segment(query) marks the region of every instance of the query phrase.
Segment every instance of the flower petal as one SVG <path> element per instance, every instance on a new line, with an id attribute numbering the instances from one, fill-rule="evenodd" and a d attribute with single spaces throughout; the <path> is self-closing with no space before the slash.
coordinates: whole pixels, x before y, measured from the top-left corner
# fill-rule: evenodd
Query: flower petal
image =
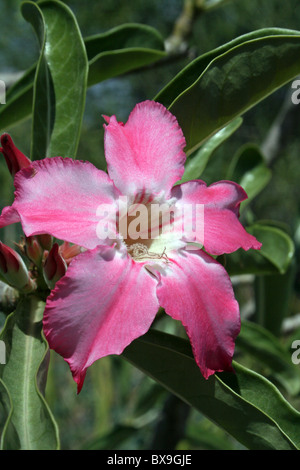
<path id="1" fill-rule="evenodd" d="M 3 208 L 0 218 L 0 228 L 2 228 L 6 226 L 11 224 L 20 222 L 20 217 L 17 211 L 11 206 L 8 206 Z"/>
<path id="2" fill-rule="evenodd" d="M 121 354 L 125 347 L 138 337 L 147 332 L 159 308 L 156 292 L 157 280 L 146 271 L 142 264 L 136 263 L 129 256 L 122 254 L 113 247 L 100 247 L 78 255 L 71 263 L 65 276 L 59 281 L 47 300 L 44 318 L 44 331 L 50 347 L 63 356 L 70 366 L 74 379 L 78 385 L 78 393 L 82 387 L 87 368 L 97 359 L 110 354 Z"/>
<path id="3" fill-rule="evenodd" d="M 241 186 L 231 181 L 221 181 L 208 186 L 203 181 L 195 180 L 174 187 L 171 194 L 177 198 L 176 206 L 178 206 L 204 204 L 204 220 L 200 220 L 201 229 L 197 241 L 203 245 L 206 251 L 213 255 L 218 255 L 226 253 L 232 253 L 241 247 L 245 250 L 254 249 L 260 249 L 261 245 L 254 236 L 246 232 L 239 220 L 239 207 L 241 202 L 247 198 L 247 195 Z"/>
<path id="4" fill-rule="evenodd" d="M 181 179 L 184 169 L 185 155 L 183 151 L 185 144 L 185 139 L 175 117 L 162 104 L 152 101 L 147 101 L 137 104 L 130 115 L 126 124 L 117 122 L 116 117 L 112 116 L 109 120 L 109 125 L 104 125 L 105 131 L 105 153 L 108 166 L 108 172 L 118 189 L 125 195 L 129 195 L 142 193 L 158 195 L 163 192 L 168 193 L 175 182 Z"/>
<path id="5" fill-rule="evenodd" d="M 78 161 L 66 158 L 56 157 L 33 162 L 31 166 L 19 171 L 15 177 L 15 200 L 11 209 L 11 220 L 15 211 L 19 214 L 24 232 L 27 236 L 45 233 L 49 233 L 55 237 L 77 244 L 86 248 L 93 248 L 101 243 L 97 233 L 97 229 L 100 219 L 97 209 L 103 204 L 115 207 L 115 195 L 116 189 L 107 174 L 95 168 L 91 163 Z M 7 211 L 0 219 L 0 224 L 7 221 L 9 213 Z"/>
<path id="6" fill-rule="evenodd" d="M 216 371 L 232 371 L 232 359 L 235 339 L 240 330 L 240 320 L 238 303 L 235 299 L 230 279 L 223 266 L 202 251 L 177 253 L 170 259 L 170 263 L 165 276 L 161 274 L 161 280 L 157 288 L 157 294 L 160 304 L 171 317 L 182 322 L 190 339 L 193 349 L 195 359 L 205 379 Z"/>

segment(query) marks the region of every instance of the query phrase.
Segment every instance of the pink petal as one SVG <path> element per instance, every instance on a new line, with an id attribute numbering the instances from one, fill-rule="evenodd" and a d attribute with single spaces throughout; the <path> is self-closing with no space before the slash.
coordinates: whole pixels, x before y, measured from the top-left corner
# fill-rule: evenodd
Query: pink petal
<path id="1" fill-rule="evenodd" d="M 78 255 L 71 263 L 65 276 L 59 281 L 47 300 L 44 319 L 44 331 L 50 347 L 63 356 L 70 366 L 74 379 L 78 385 L 78 393 L 82 387 L 87 368 L 97 359 L 110 354 L 121 354 L 125 347 L 138 337 L 147 332 L 158 310 L 159 306 L 156 295 L 157 280 L 150 276 L 141 263 L 136 263 L 128 256 L 123 254 L 111 247 L 101 247 Z"/>
<path id="2" fill-rule="evenodd" d="M 20 217 L 24 232 L 28 236 L 37 234 L 48 233 L 56 237 L 82 246 L 86 248 L 93 248 L 102 242 L 97 235 L 97 226 L 100 220 L 97 210 L 100 204 L 109 204 L 114 208 L 115 200 L 115 188 L 107 174 L 95 168 L 91 163 L 78 161 L 66 158 L 56 157 L 33 162 L 31 166 L 18 172 L 15 177 L 15 200 L 11 210 L 17 211 Z"/>
<path id="3" fill-rule="evenodd" d="M 109 125 L 104 125 L 105 131 L 105 153 L 108 166 L 108 172 L 118 189 L 125 195 L 129 195 L 141 193 L 154 194 L 159 194 L 164 191 L 168 193 L 175 182 L 181 179 L 184 169 L 185 155 L 183 151 L 185 144 L 185 139 L 175 117 L 162 104 L 152 101 L 146 101 L 136 105 L 130 115 L 126 124 L 117 122 L 116 117 L 112 116 L 108 121 Z"/>
<path id="4" fill-rule="evenodd" d="M 239 220 L 239 207 L 241 202 L 247 198 L 247 195 L 241 186 L 233 182 L 227 181 L 221 181 L 213 184 L 207 187 L 203 181 L 195 180 L 177 186 L 173 188 L 172 193 L 178 200 L 176 206 L 204 204 L 204 236 L 201 234 L 198 241 L 203 244 L 206 251 L 213 255 L 218 255 L 226 253 L 231 253 L 242 247 L 244 250 L 255 249 L 260 249 L 261 243 L 257 241 L 255 237 L 246 232 Z"/>
<path id="5" fill-rule="evenodd" d="M 8 225 L 15 223 L 20 222 L 20 217 L 17 211 L 11 206 L 8 206 L 3 208 L 0 218 L 0 228 L 2 228 Z"/>
<path id="6" fill-rule="evenodd" d="M 235 299 L 230 279 L 223 266 L 202 251 L 177 253 L 173 256 L 166 275 L 162 276 L 157 288 L 157 294 L 160 304 L 171 317 L 182 322 L 190 339 L 196 361 L 204 377 L 207 378 L 216 371 L 232 371 L 232 359 L 235 339 L 240 330 L 240 320 L 238 303 Z"/>

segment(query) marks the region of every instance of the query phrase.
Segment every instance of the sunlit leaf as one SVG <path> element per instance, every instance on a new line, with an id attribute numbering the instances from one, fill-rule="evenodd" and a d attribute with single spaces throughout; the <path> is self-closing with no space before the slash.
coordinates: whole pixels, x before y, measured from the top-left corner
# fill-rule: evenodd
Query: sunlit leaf
<path id="1" fill-rule="evenodd" d="M 84 39 L 85 46 L 89 64 L 88 77 L 88 86 L 91 86 L 102 81 L 137 69 L 148 65 L 159 60 L 165 56 L 164 45 L 163 39 L 155 29 L 147 25 L 135 24 L 124 24 L 103 33 L 91 36 Z M 36 68 L 36 63 L 9 89 L 6 99 L 6 104 L 1 106 L 0 111 L 0 129 L 4 129 L 21 121 L 29 117 L 32 111 L 33 85 Z"/>
<path id="2" fill-rule="evenodd" d="M 22 299 L 15 312 L 10 314 L 1 333 L 0 339 L 5 342 L 7 355 L 6 364 L 0 366 L 0 377 L 10 399 L 10 409 L 1 439 L 2 449 L 12 448 L 12 436 L 16 446 L 17 438 L 19 444 L 18 449 L 27 450 L 34 450 L 59 449 L 58 429 L 43 395 L 45 376 L 45 368 L 47 360 L 48 345 L 42 335 L 42 320 L 45 303 L 32 296 Z M 1 402 L 3 398 L 3 386 L 1 392 Z"/>
<path id="3" fill-rule="evenodd" d="M 77 149 L 85 103 L 88 64 L 85 47 L 75 18 L 70 9 L 60 1 L 45 1 L 38 4 L 26 1 L 22 5 L 22 14 L 32 25 L 38 37 L 41 53 L 35 75 L 33 99 L 33 132 L 31 154 L 31 159 L 38 159 L 51 156 L 62 156 L 75 157 Z"/>

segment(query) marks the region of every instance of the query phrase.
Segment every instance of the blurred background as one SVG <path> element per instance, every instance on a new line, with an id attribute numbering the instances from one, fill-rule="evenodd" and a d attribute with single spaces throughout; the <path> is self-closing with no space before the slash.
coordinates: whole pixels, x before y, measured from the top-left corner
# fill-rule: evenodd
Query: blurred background
<path id="1" fill-rule="evenodd" d="M 105 81 L 88 89 L 82 133 L 77 158 L 92 161 L 98 168 L 105 169 L 103 146 L 103 115 L 116 114 L 118 121 L 126 121 L 129 113 L 136 103 L 153 97 L 186 65 L 194 58 L 248 32 L 265 27 L 277 27 L 300 30 L 300 5 L 298 0 L 252 0 L 210 1 L 212 8 L 204 14 L 196 7 L 191 14 L 191 1 L 177 0 L 129 0 L 89 1 L 71 0 L 65 2 L 75 14 L 83 37 L 103 32 L 125 23 L 142 23 L 156 28 L 172 51 L 167 59 L 123 76 Z M 82 392 L 78 396 L 68 367 L 60 357 L 52 353 L 46 397 L 60 428 L 61 449 L 243 449 L 241 445 L 199 413 L 190 408 L 119 357 L 110 357 L 99 360 L 89 369 Z M 272 177 L 266 188 L 250 205 L 255 219 L 275 219 L 296 241 L 300 239 L 299 209 L 300 203 L 300 167 L 299 163 L 300 141 L 300 107 L 291 103 L 291 84 L 287 84 L 245 115 L 243 125 L 216 152 L 201 178 L 209 184 L 225 178 L 228 164 L 243 144 L 252 143 L 260 147 L 272 172 Z M 0 0 L 1 22 L 0 49 L 0 79 L 10 84 L 38 59 L 37 41 L 31 27 L 20 14 L 20 0 Z M 29 155 L 31 122 L 27 120 L 7 130 L 16 144 L 25 154 Z M 3 158 L 0 158 L 0 184 L 1 208 L 13 202 L 13 186 Z M 293 291 L 289 303 L 289 315 L 296 317 L 300 311 L 299 288 L 299 273 L 296 272 Z M 181 326 L 169 318 L 162 318 L 160 327 L 168 332 L 184 336 Z M 183 13 L 189 20 L 178 43 L 173 40 Z M 9 245 L 17 238 L 16 227 L 10 227 L 3 233 L 2 240 Z M 243 314 L 247 309 L 243 291 L 237 291 Z M 0 327 L 4 320 L 3 314 L 0 318 Z"/>

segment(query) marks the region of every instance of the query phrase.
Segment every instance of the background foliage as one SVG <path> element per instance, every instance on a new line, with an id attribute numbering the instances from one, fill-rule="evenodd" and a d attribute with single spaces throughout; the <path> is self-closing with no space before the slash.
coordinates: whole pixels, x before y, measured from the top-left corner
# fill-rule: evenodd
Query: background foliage
<path id="1" fill-rule="evenodd" d="M 82 392 L 78 396 L 68 366 L 52 352 L 45 397 L 60 430 L 61 449 L 244 449 L 255 445 L 246 434 L 241 437 L 246 427 L 254 435 L 262 421 L 270 436 L 270 446 L 277 448 L 292 448 L 299 445 L 300 376 L 300 365 L 294 366 L 291 361 L 292 341 L 300 338 L 300 284 L 299 261 L 300 221 L 299 108 L 291 102 L 291 83 L 287 83 L 251 109 L 222 134 L 206 142 L 192 157 L 186 168 L 186 180 L 194 172 L 208 183 L 226 178 L 242 183 L 249 193 L 250 202 L 242 208 L 242 220 L 266 247 L 262 257 L 248 257 L 239 253 L 222 260 L 232 277 L 236 295 L 240 303 L 243 326 L 236 350 L 242 395 L 226 417 L 223 407 L 218 413 L 217 403 L 226 402 L 229 391 L 232 395 L 241 393 L 230 377 L 220 374 L 213 383 L 219 400 L 208 402 L 208 398 L 192 402 L 188 396 L 188 370 L 193 377 L 193 367 L 189 351 L 180 352 L 180 357 L 185 365 L 179 378 L 177 369 L 165 385 L 163 376 L 156 382 L 158 371 L 150 369 L 163 354 L 160 335 L 151 335 L 130 347 L 124 357 L 107 357 L 95 363 L 89 370 Z M 75 13 L 83 38 L 90 37 L 126 23 L 138 23 L 155 28 L 166 42 L 168 54 L 154 62 L 140 63 L 136 70 L 123 70 L 107 80 L 98 76 L 105 57 L 94 58 L 95 84 L 88 88 L 82 128 L 76 157 L 91 161 L 99 168 L 104 169 L 102 115 L 116 114 L 119 121 L 126 121 L 129 112 L 137 102 L 156 97 L 172 78 L 194 59 L 240 36 L 261 28 L 299 29 L 300 7 L 298 0 L 206 1 L 213 7 L 205 11 L 198 7 L 190 15 L 192 2 L 179 0 L 90 1 L 87 9 L 86 2 L 75 0 L 63 2 Z M 2 16 L 0 46 L 0 78 L 11 84 L 26 70 L 34 65 L 39 57 L 39 47 L 31 26 L 22 15 L 19 0 L 0 0 Z M 11 134 L 16 144 L 27 156 L 33 151 L 30 145 L 32 117 L 3 129 L 0 113 L 0 129 Z M 0 162 L 1 203 L 4 207 L 12 202 L 13 188 L 3 158 Z M 178 323 L 162 316 L 156 325 L 160 331 L 184 339 L 186 335 Z M 1 232 L 1 240 L 10 245 L 20 237 L 16 227 L 12 226 Z M 198 386 L 203 396 L 212 398 L 211 391 L 200 379 Z M 241 416 L 249 412 L 253 422 L 246 424 Z M 16 322 L 11 326 L 18 335 L 23 331 Z M 179 391 L 177 380 L 183 380 L 186 386 Z M 182 21 L 182 11 L 190 18 L 188 24 Z M 3 311 L 0 315 L 1 327 L 4 323 L 6 315 Z M 163 359 L 172 365 L 173 356 Z M 5 422 L 4 416 L 0 415 L 0 425 Z M 257 373 L 269 380 L 259 380 Z M 36 158 L 41 157 L 37 147 Z M 91 46 L 89 61 L 93 57 Z M 265 402 L 258 402 L 265 395 Z M 197 1 L 198 6 L 206 2 Z M 246 85 L 242 93 L 247 93 Z"/>

